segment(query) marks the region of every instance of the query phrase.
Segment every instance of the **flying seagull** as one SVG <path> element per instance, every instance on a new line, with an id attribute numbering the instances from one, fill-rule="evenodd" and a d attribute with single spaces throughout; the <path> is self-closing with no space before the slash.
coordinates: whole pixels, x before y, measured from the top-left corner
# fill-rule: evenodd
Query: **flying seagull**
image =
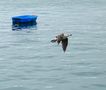
<path id="1" fill-rule="evenodd" d="M 68 43 L 68 37 L 71 36 L 72 36 L 72 34 L 66 35 L 65 36 L 63 32 L 62 34 L 58 35 L 57 35 L 55 39 L 51 40 L 51 42 L 55 43 L 53 42 L 57 42 L 59 45 L 61 42 L 63 50 L 65 53 Z"/>

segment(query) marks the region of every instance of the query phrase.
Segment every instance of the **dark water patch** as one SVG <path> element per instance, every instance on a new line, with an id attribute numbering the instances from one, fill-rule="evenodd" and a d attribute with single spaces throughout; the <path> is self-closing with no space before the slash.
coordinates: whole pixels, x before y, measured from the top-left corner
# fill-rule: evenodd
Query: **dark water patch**
<path id="1" fill-rule="evenodd" d="M 80 65 L 84 66 L 88 66 L 92 65 L 92 63 L 84 62 L 80 62 L 78 63 L 74 63 L 74 64 L 79 66 Z"/>
<path id="2" fill-rule="evenodd" d="M 106 84 L 92 84 L 92 86 L 95 86 L 99 88 L 101 87 L 102 88 L 106 88 Z"/>
<path id="3" fill-rule="evenodd" d="M 5 46 L 0 46 L 0 49 L 5 49 L 11 47 L 8 45 L 3 45 Z"/>
<path id="4" fill-rule="evenodd" d="M 65 69 L 64 67 L 64 69 L 60 67 L 56 67 L 58 68 L 52 68 L 51 71 L 64 71 Z"/>
<path id="5" fill-rule="evenodd" d="M 14 81 L 15 80 L 33 80 L 33 78 L 34 76 L 30 74 L 32 73 L 24 73 L 26 74 L 22 73 L 24 74 L 20 74 L 14 75 L 16 74 L 12 75 L 9 75 L 8 78 L 12 78 L 10 79 Z M 29 77 L 30 76 L 32 77 Z"/>
<path id="6" fill-rule="evenodd" d="M 14 79 L 8 78 L 3 78 L 5 79 L 0 79 L 0 82 L 5 82 L 12 81 Z"/>
<path id="7" fill-rule="evenodd" d="M 16 79 L 18 79 L 24 77 L 24 75 L 16 74 L 14 75 L 9 75 L 9 78 Z"/>
<path id="8" fill-rule="evenodd" d="M 34 68 L 33 70 L 36 72 L 43 72 L 45 73 L 52 70 L 45 68 Z"/>
<path id="9" fill-rule="evenodd" d="M 85 89 L 89 89 L 89 86 L 80 86 Z"/>
<path id="10" fill-rule="evenodd" d="M 103 74 L 104 73 L 96 72 L 76 72 L 71 74 L 78 76 L 79 76 L 92 77 L 96 77 Z"/>

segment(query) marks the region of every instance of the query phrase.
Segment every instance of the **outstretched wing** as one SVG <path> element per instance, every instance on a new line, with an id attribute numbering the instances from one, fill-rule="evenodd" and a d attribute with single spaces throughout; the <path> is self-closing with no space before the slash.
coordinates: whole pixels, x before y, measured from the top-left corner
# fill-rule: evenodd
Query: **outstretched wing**
<path id="1" fill-rule="evenodd" d="M 64 52 L 65 52 L 68 44 L 68 38 L 66 38 L 62 40 L 62 47 Z"/>

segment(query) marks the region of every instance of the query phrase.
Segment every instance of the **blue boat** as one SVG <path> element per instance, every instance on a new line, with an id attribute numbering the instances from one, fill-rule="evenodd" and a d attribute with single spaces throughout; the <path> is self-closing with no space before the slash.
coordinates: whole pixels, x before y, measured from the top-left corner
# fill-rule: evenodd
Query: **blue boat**
<path id="1" fill-rule="evenodd" d="M 26 28 L 30 26 L 36 25 L 37 24 L 36 19 L 37 21 L 37 16 L 33 15 L 25 15 L 21 16 L 18 16 L 12 17 L 12 23 L 13 27 L 20 28 Z"/>

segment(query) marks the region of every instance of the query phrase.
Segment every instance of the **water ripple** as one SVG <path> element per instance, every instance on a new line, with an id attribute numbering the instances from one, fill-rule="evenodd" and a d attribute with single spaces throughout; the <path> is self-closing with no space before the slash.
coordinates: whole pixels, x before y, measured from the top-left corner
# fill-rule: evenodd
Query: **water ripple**
<path id="1" fill-rule="evenodd" d="M 105 88 L 106 88 L 106 84 L 92 84 L 92 86 L 100 87 Z"/>
<path id="2" fill-rule="evenodd" d="M 96 77 L 103 74 L 104 73 L 98 72 L 76 72 L 71 74 L 78 76 L 79 76 L 92 77 Z"/>

